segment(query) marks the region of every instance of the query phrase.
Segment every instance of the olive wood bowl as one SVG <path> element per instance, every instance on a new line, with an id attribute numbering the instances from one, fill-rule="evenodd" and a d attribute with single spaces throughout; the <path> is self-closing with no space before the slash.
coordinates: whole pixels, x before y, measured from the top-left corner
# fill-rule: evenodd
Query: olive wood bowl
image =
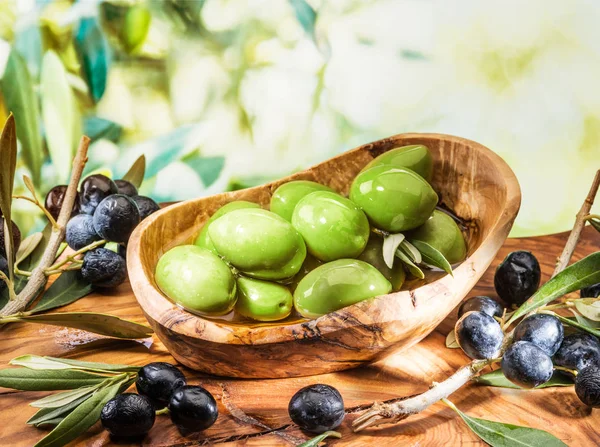
<path id="1" fill-rule="evenodd" d="M 520 207 L 521 194 L 518 182 L 513 172 L 499 156 L 480 144 L 458 137 L 436 134 L 400 134 L 351 150 L 304 171 L 261 186 L 185 201 L 168 207 L 148 217 L 135 231 L 130 240 L 127 252 L 129 275 L 134 293 L 149 323 L 174 358 L 187 367 L 215 375 L 245 378 L 269 378 L 313 375 L 352 368 L 412 346 L 431 332 L 466 296 L 488 267 L 507 236 Z M 343 194 L 347 194 L 352 180 L 370 160 L 393 147 L 422 143 L 430 149 L 434 160 L 433 186 L 440 197 L 440 203 L 467 223 L 468 257 L 454 271 L 453 276 L 437 274 L 430 282 L 407 290 L 371 298 L 310 321 L 248 326 L 200 317 L 181 309 L 161 293 L 154 279 L 155 267 L 161 255 L 174 246 L 193 241 L 205 221 L 221 206 L 235 200 L 253 201 L 267 208 L 273 191 L 282 183 L 300 179 L 312 180 L 327 185 Z"/>

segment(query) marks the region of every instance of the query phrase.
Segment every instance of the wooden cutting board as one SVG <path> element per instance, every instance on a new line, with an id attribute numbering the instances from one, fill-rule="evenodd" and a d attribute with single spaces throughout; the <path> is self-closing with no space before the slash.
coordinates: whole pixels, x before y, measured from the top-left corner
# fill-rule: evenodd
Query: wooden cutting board
<path id="1" fill-rule="evenodd" d="M 390 446 L 463 446 L 484 445 L 453 412 L 441 403 L 396 425 L 376 428 L 354 434 L 350 427 L 359 409 L 375 400 L 384 400 L 425 391 L 432 381 L 441 381 L 469 360 L 459 351 L 445 348 L 445 337 L 455 324 L 455 311 L 429 336 L 406 352 L 394 355 L 374 364 L 349 371 L 313 377 L 267 380 L 232 380 L 205 376 L 183 369 L 191 384 L 201 384 L 211 391 L 219 403 L 219 417 L 215 425 L 203 433 L 182 437 L 167 416 L 158 416 L 155 425 L 141 445 L 148 446 L 234 445 L 261 446 L 295 445 L 309 438 L 290 423 L 287 413 L 288 400 L 298 389 L 308 384 L 323 383 L 335 386 L 343 395 L 348 414 L 340 430 L 344 438 L 330 441 L 327 445 L 362 446 L 375 444 L 379 447 Z M 571 387 L 526 391 L 468 385 L 451 396 L 451 400 L 463 411 L 472 416 L 548 430 L 571 447 L 600 446 L 600 410 L 593 411 L 580 403 Z M 175 362 L 158 340 L 124 341 L 104 338 L 86 332 L 64 328 L 26 324 L 12 324 L 0 328 L 0 367 L 5 367 L 10 359 L 25 354 L 32 354 L 74 358 L 84 360 L 142 365 L 154 361 Z M 46 431 L 27 426 L 25 422 L 35 411 L 28 403 L 47 394 L 42 392 L 17 392 L 0 388 L 0 446 L 32 446 Z M 469 296 L 481 294 L 494 295 L 493 270 L 509 252 L 518 249 L 531 250 L 538 258 L 542 266 L 543 280 L 547 280 L 567 238 L 567 233 L 557 235 L 508 240 L 491 267 Z M 108 295 L 93 294 L 69 306 L 63 310 L 105 312 L 141 322 L 145 321 L 129 287 L 127 283 Z M 574 257 L 578 259 L 600 249 L 600 234 L 587 227 Z M 98 423 L 76 444 L 97 446 L 112 445 L 107 434 Z"/>

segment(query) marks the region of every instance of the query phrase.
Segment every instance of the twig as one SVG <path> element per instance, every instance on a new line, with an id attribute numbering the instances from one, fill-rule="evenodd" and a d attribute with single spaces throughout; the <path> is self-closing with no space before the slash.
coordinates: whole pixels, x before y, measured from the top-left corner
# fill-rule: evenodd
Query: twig
<path id="1" fill-rule="evenodd" d="M 50 213 L 46 208 L 46 207 L 41 204 L 37 198 L 38 197 L 31 198 L 26 196 L 20 195 L 13 195 L 12 198 L 14 199 L 18 199 L 25 200 L 37 206 L 45 215 L 51 224 L 53 228 L 57 228 L 57 223 L 53 216 Z"/>
<path id="2" fill-rule="evenodd" d="M 551 277 L 553 277 L 566 268 L 570 261 L 573 253 L 578 242 L 581 232 L 583 229 L 599 188 L 600 186 L 600 169 L 596 173 L 595 177 L 588 194 L 577 215 L 576 220 L 563 251 L 557 261 L 556 267 Z"/>
<path id="3" fill-rule="evenodd" d="M 71 215 L 76 196 L 79 183 L 87 158 L 87 151 L 91 140 L 86 136 L 82 136 L 73 164 L 72 175 L 64 199 L 63 204 L 57 222 L 57 227 L 53 227 L 47 246 L 38 266 L 33 270 L 29 280 L 24 288 L 15 299 L 8 302 L 0 312 L 1 316 L 11 315 L 24 310 L 38 295 L 43 289 L 47 282 L 47 277 L 44 271 L 54 263 L 57 251 L 64 238 L 66 225 Z"/>
<path id="4" fill-rule="evenodd" d="M 46 269 L 46 275 L 51 274 L 50 272 L 57 270 L 68 263 L 77 261 L 75 258 L 80 255 L 96 248 L 107 243 L 107 240 L 100 240 L 92 243 L 80 249 L 68 256 L 62 261 L 51 266 Z"/>

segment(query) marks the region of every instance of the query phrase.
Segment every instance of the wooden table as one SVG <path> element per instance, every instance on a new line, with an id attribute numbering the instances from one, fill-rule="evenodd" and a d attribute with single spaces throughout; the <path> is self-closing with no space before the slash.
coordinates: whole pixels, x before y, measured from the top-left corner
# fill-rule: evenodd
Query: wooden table
<path id="1" fill-rule="evenodd" d="M 484 445 L 449 408 L 439 404 L 397 425 L 374 428 L 357 434 L 349 428 L 359 409 L 374 400 L 383 400 L 424 392 L 432 381 L 441 381 L 468 360 L 461 351 L 445 348 L 445 337 L 454 325 L 455 311 L 430 336 L 407 352 L 397 354 L 375 364 L 344 372 L 306 378 L 265 380 L 229 380 L 222 378 L 202 376 L 190 370 L 184 370 L 190 383 L 201 384 L 211 391 L 219 402 L 219 418 L 214 426 L 202 433 L 182 438 L 167 416 L 159 416 L 154 427 L 142 443 L 149 446 L 232 445 L 257 446 L 293 445 L 308 438 L 289 421 L 287 410 L 289 398 L 302 386 L 319 382 L 335 386 L 343 395 L 348 414 L 340 430 L 344 437 L 340 440 L 331 441 L 328 445 L 427 446 L 445 446 Z M 525 391 L 468 385 L 451 396 L 451 400 L 463 411 L 472 416 L 544 429 L 551 432 L 572 447 L 600 446 L 600 410 L 592 411 L 579 402 L 572 388 L 551 388 L 543 390 Z M 57 327 L 21 324 L 11 324 L 0 329 L 0 367 L 4 367 L 11 358 L 26 354 L 61 356 L 86 360 L 141 365 L 153 361 L 175 362 L 158 340 L 126 341 L 103 338 L 86 332 Z M 47 394 L 40 392 L 17 392 L 0 388 L 0 446 L 32 446 L 45 433 L 24 423 L 36 410 L 27 404 Z M 544 237 L 508 240 L 490 269 L 470 295 L 494 295 L 493 274 L 495 267 L 511 250 L 524 249 L 534 252 L 542 264 L 543 280 L 547 279 L 553 270 L 555 259 L 562 249 L 567 234 Z M 124 285 L 109 295 L 91 295 L 69 306 L 69 310 L 106 312 L 138 321 L 144 320 L 128 285 Z M 578 259 L 600 249 L 600 235 L 587 227 L 574 257 Z M 110 439 L 98 423 L 79 441 L 79 445 L 110 445 Z"/>

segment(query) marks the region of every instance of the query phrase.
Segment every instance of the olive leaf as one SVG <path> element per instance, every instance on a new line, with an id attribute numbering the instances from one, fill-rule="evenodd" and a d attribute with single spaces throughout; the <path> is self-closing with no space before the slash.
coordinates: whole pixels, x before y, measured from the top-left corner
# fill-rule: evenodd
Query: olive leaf
<path id="1" fill-rule="evenodd" d="M 196 172 L 200 177 L 204 186 L 208 188 L 210 186 L 215 183 L 222 173 L 225 163 L 225 157 L 221 156 L 209 157 L 199 157 L 195 154 L 190 158 L 186 157 L 182 160 Z"/>
<path id="2" fill-rule="evenodd" d="M 446 338 L 446 342 L 445 343 L 447 348 L 453 349 L 460 348 L 460 347 L 456 339 L 455 331 L 453 330 L 448 333 L 448 334 Z"/>
<path id="3" fill-rule="evenodd" d="M 22 241 L 16 255 L 15 268 L 28 257 L 29 257 L 38 245 L 39 245 L 43 238 L 43 234 L 41 232 L 37 232 L 32 234 L 26 238 Z"/>
<path id="4" fill-rule="evenodd" d="M 574 315 L 575 319 L 579 324 L 595 329 L 600 329 L 600 322 L 594 321 L 587 318 L 582 315 L 576 311 L 571 311 Z"/>
<path id="5" fill-rule="evenodd" d="M 79 271 L 65 271 L 58 277 L 44 293 L 42 297 L 31 311 L 31 313 L 37 313 L 64 306 L 90 294 L 92 290 L 90 283 L 84 280 Z"/>
<path id="6" fill-rule="evenodd" d="M 120 36 L 121 42 L 126 52 L 132 54 L 136 52 L 143 45 L 149 30 L 152 17 L 148 8 L 140 3 L 129 8 L 125 14 L 123 26 L 121 29 Z"/>
<path id="7" fill-rule="evenodd" d="M 43 425 L 56 425 L 55 422 L 61 420 L 79 405 L 91 397 L 95 389 L 88 388 L 88 391 L 77 398 L 61 406 L 53 408 L 50 407 L 42 408 L 35 413 L 26 423 L 30 425 L 38 426 Z"/>
<path id="8" fill-rule="evenodd" d="M 100 139 L 107 139 L 113 142 L 117 142 L 121 138 L 122 132 L 122 127 L 118 124 L 109 120 L 94 116 L 83 119 L 83 133 L 88 136 L 91 140 L 93 142 Z"/>
<path id="9" fill-rule="evenodd" d="M 309 440 L 298 445 L 297 447 L 317 447 L 320 443 L 324 442 L 326 438 L 331 437 L 340 439 L 343 436 L 339 432 L 333 431 L 327 431 Z"/>
<path id="10" fill-rule="evenodd" d="M 32 315 L 17 315 L 4 318 L 4 321 L 0 320 L 0 322 L 26 322 L 69 327 L 84 330 L 98 334 L 118 338 L 129 339 L 146 338 L 153 332 L 151 328 L 145 325 L 122 319 L 112 315 L 86 312 L 65 312 L 61 313 Z"/>
<path id="11" fill-rule="evenodd" d="M 0 370 L 0 387 L 9 388 L 24 391 L 42 391 L 67 390 L 99 384 L 105 380 L 107 376 L 74 370 L 36 370 L 28 368 L 8 368 Z"/>
<path id="12" fill-rule="evenodd" d="M 530 312 L 566 294 L 600 282 L 600 252 L 596 252 L 573 264 L 558 274 L 540 287 L 536 293 L 523 304 L 519 308 L 512 316 L 506 325 L 514 323 L 517 319 Z"/>
<path id="13" fill-rule="evenodd" d="M 74 42 L 81 59 L 83 71 L 88 85 L 90 94 L 92 99 L 96 103 L 101 99 L 105 91 L 107 83 L 109 59 L 108 54 L 108 45 L 95 17 L 85 17 L 80 20 L 78 29 L 75 35 Z"/>
<path id="14" fill-rule="evenodd" d="M 501 369 L 481 375 L 472 380 L 476 383 L 484 385 L 497 387 L 517 389 L 522 389 L 522 388 L 508 380 L 504 375 Z M 572 386 L 574 383 L 572 378 L 565 374 L 559 372 L 555 372 L 549 381 L 535 388 L 536 389 L 540 389 L 552 387 L 559 387 Z"/>
<path id="15" fill-rule="evenodd" d="M 121 179 L 126 180 L 133 184 L 138 189 L 142 184 L 145 174 L 146 162 L 145 155 L 142 154 L 134 163 L 126 174 Z"/>
<path id="16" fill-rule="evenodd" d="M 13 190 L 17 156 L 17 143 L 15 121 L 15 117 L 11 114 L 6 121 L 0 139 L 0 159 L 2 162 L 0 165 L 0 210 L 9 222 L 11 215 L 12 194 Z M 13 238 L 7 238 L 10 242 Z M 9 224 L 9 229 L 12 230 Z"/>
<path id="17" fill-rule="evenodd" d="M 414 240 L 410 241 L 414 246 L 420 252 L 422 256 L 422 260 L 425 264 L 442 269 L 442 270 L 451 275 L 453 275 L 452 267 L 443 254 L 429 244 L 422 241 Z"/>
<path id="18" fill-rule="evenodd" d="M 401 243 L 399 249 L 405 253 L 415 264 L 420 264 L 422 261 L 422 257 L 421 253 L 417 250 L 415 246 L 411 244 L 408 240 L 404 239 Z"/>
<path id="19" fill-rule="evenodd" d="M 296 17 L 298 21 L 306 33 L 315 41 L 315 28 L 317 13 L 306 0 L 288 0 L 293 9 Z"/>
<path id="20" fill-rule="evenodd" d="M 416 265 L 413 262 L 405 253 L 398 249 L 395 254 L 406 266 L 410 273 L 414 276 L 420 279 L 424 279 L 424 274 L 422 270 Z"/>
<path id="21" fill-rule="evenodd" d="M 92 386 L 79 388 L 50 395 L 29 404 L 31 406 L 37 408 L 59 408 L 74 401 L 87 394 L 89 394 L 98 388 L 101 384 Z"/>
<path id="22" fill-rule="evenodd" d="M 443 402 L 456 412 L 475 434 L 484 441 L 493 447 L 514 447 L 519 446 L 536 447 L 540 446 L 549 447 L 568 447 L 565 443 L 549 433 L 542 430 L 521 426 L 491 421 L 479 418 L 469 416 L 462 412 L 451 402 L 443 398 Z"/>
<path id="23" fill-rule="evenodd" d="M 584 324 L 578 321 L 573 320 L 569 318 L 564 317 L 558 314 L 554 314 L 559 320 L 568 325 L 582 330 L 591 334 L 597 337 L 600 337 L 600 330 L 590 325 Z"/>
<path id="24" fill-rule="evenodd" d="M 588 304 L 578 300 L 575 301 L 575 306 L 578 312 L 583 316 L 591 320 L 596 322 L 600 322 L 600 300 L 595 301 L 594 303 Z"/>
<path id="25" fill-rule="evenodd" d="M 16 133 L 21 143 L 21 152 L 23 160 L 31 175 L 36 186 L 40 186 L 41 174 L 41 169 L 43 162 L 43 154 L 42 141 L 40 135 L 39 110 L 32 80 L 26 63 L 17 50 L 13 48 L 9 55 L 2 81 L 4 98 L 6 108 L 13 113 L 17 122 Z"/>
<path id="26" fill-rule="evenodd" d="M 12 359 L 9 364 L 23 366 L 33 369 L 79 369 L 88 371 L 105 373 L 124 372 L 137 372 L 141 366 L 118 364 L 110 364 L 98 362 L 90 362 L 64 358 L 57 358 L 45 356 L 29 355 L 25 355 Z"/>
<path id="27" fill-rule="evenodd" d="M 60 58 L 54 51 L 50 50 L 43 55 L 40 86 L 42 109 L 42 117 L 46 134 L 46 140 L 51 160 L 56 172 L 58 183 L 64 183 L 68 180 L 71 168 L 71 162 L 75 148 L 73 143 L 74 111 L 73 95 L 66 76 L 66 71 Z"/>
<path id="28" fill-rule="evenodd" d="M 59 423 L 50 433 L 35 444 L 35 447 L 62 447 L 78 437 L 85 432 L 98 421 L 102 409 L 107 402 L 118 394 L 121 388 L 129 379 L 125 378 L 120 381 L 97 391 L 90 397 L 80 404 Z"/>
<path id="29" fill-rule="evenodd" d="M 385 263 L 390 269 L 392 269 L 396 251 L 402 242 L 405 238 L 404 234 L 398 233 L 396 234 L 391 234 L 385 237 L 384 237 L 382 249 L 382 256 Z"/>

